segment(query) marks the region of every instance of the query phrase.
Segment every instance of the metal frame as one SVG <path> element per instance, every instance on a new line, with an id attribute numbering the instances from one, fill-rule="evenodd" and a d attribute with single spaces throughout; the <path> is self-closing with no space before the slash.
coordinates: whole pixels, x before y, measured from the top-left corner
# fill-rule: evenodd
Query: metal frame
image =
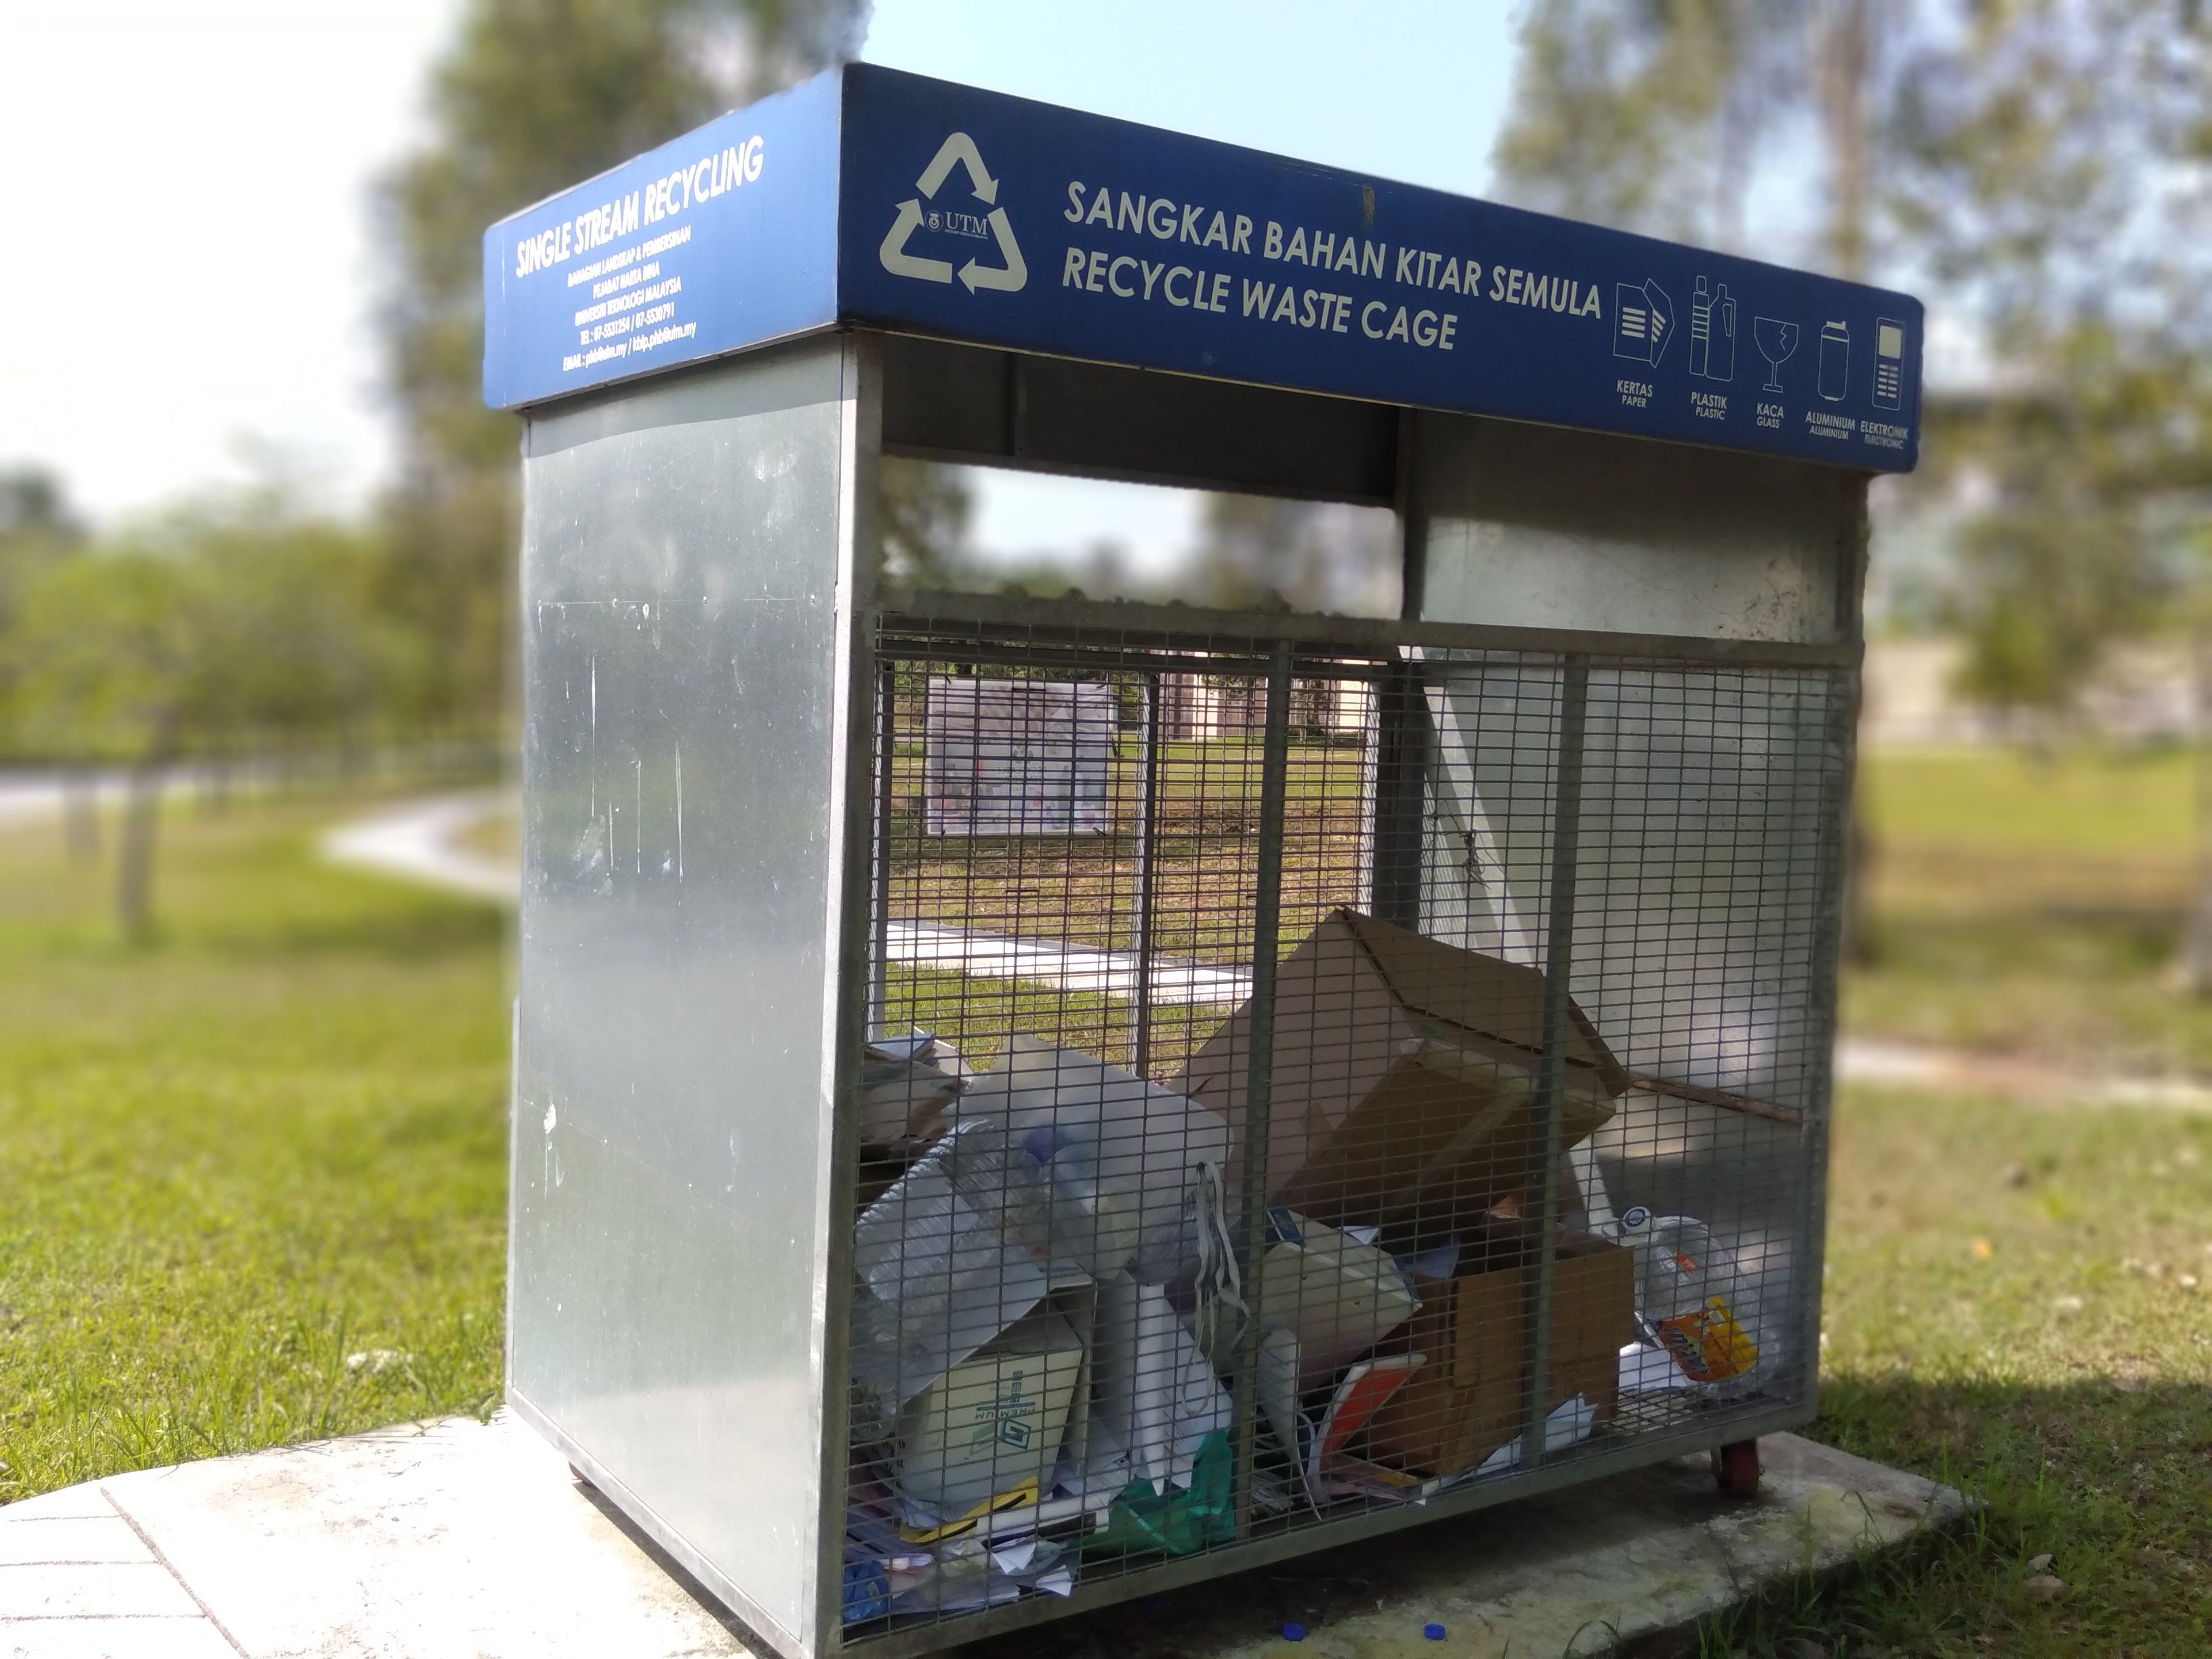
<path id="1" fill-rule="evenodd" d="M 851 1402 L 848 1389 L 854 1237 L 851 1219 L 857 1211 L 859 1062 L 866 1042 L 874 908 L 875 721 L 866 717 L 878 670 L 871 632 L 852 625 L 839 630 L 847 663 L 838 718 L 844 757 L 843 889 L 824 921 L 838 947 L 834 957 L 836 1045 L 827 1062 L 831 1088 L 830 1166 L 821 1174 L 828 1187 L 825 1294 L 813 1335 L 823 1393 L 817 1563 L 816 1646 L 826 1650 L 842 1645 L 842 1589 Z M 880 344 L 866 335 L 848 337 L 845 352 L 846 396 L 841 471 L 843 592 L 840 594 L 840 614 L 856 619 L 872 611 L 878 556 L 876 518 L 882 420 Z"/>
<path id="2" fill-rule="evenodd" d="M 1248 1270 L 1264 1243 L 1258 1193 L 1270 1089 L 1266 1060 L 1283 844 L 1288 716 L 1294 676 L 1361 681 L 1375 688 L 1380 730 L 1371 794 L 1372 906 L 1383 916 L 1419 916 L 1419 882 L 1407 887 L 1407 852 L 1419 848 L 1427 759 L 1437 739 L 1426 694 L 1455 654 L 1503 652 L 1557 664 L 1561 685 L 1545 957 L 1543 1121 L 1552 1143 L 1559 1137 L 1560 1044 L 1572 934 L 1584 696 L 1590 664 L 1855 673 L 1865 528 L 1862 490 L 1849 523 L 1839 524 L 1835 631 L 1826 642 L 1799 642 L 1421 621 L 1426 507 L 1416 412 L 1400 411 L 1398 507 L 1406 540 L 1406 618 L 1394 621 L 876 588 L 878 467 L 886 445 L 885 393 L 914 403 L 915 386 L 888 386 L 908 349 L 879 336 L 854 332 L 842 343 L 842 410 L 838 438 L 836 744 L 842 803 L 830 853 L 837 874 L 827 915 L 825 977 L 834 1013 L 823 1041 L 825 1164 L 817 1173 L 819 1297 L 809 1324 L 810 1364 L 822 1380 L 812 1631 L 781 1629 L 729 1575 L 655 1512 L 651 1498 L 599 1460 L 547 1412 L 513 1390 L 509 1402 L 646 1532 L 777 1650 L 795 1658 L 853 1649 L 887 1656 L 917 1654 L 1662 1461 L 1807 1421 L 1814 1413 L 1838 878 L 1844 850 L 1841 813 L 1817 878 L 1820 889 L 1805 1109 L 1786 1114 L 1696 1086 L 1638 1076 L 1638 1085 L 1795 1124 L 1805 1175 L 1800 1389 L 1559 1459 L 1542 1455 L 1542 1412 L 1553 1252 L 1546 1248 L 1527 1291 L 1531 1352 L 1520 1470 L 1409 1505 L 1325 1519 L 1295 1528 L 1255 1527 L 1222 1549 L 1083 1580 L 1067 1600 L 1039 1598 L 848 1640 L 842 1622 L 854 1215 L 858 1204 L 858 1057 L 884 960 L 881 846 L 890 789 L 876 763 L 893 739 L 890 662 L 878 644 L 912 636 L 949 660 L 1150 670 L 1139 734 L 1139 988 L 1149 979 L 1155 944 L 1152 871 L 1160 823 L 1160 680 L 1203 637 L 1215 668 L 1267 681 L 1253 1003 L 1258 1049 L 1248 1079 L 1243 1260 Z M 1237 1486 L 1240 1517 L 1253 1476 L 1255 1419 L 1249 1364 L 1237 1386 Z M 1826 742 L 1848 786 L 1853 722 L 1849 697 L 1831 704 Z M 1538 1223 L 1548 1244 L 1561 1221 L 1548 1183 Z"/>
<path id="3" fill-rule="evenodd" d="M 1863 653 L 1855 637 L 1844 642 L 1803 642 L 1419 621 L 1412 622 L 1310 614 L 1227 611 L 1181 605 L 1041 599 L 1023 595 L 934 592 L 887 586 L 878 595 L 881 617 L 887 629 L 926 622 L 939 641 L 948 623 L 974 623 L 980 630 L 1018 628 L 1038 644 L 1109 646 L 1146 653 L 1188 647 L 1194 635 L 1307 647 L 1301 662 L 1352 659 L 1382 665 L 1399 663 L 1407 651 L 1503 651 L 1596 657 L 1717 667 L 1857 667 Z M 1255 653 L 1249 671 L 1256 675 L 1268 672 L 1266 656 Z M 1038 660 L 1025 644 L 1021 660 Z"/>
<path id="4" fill-rule="evenodd" d="M 1553 774 L 1553 805 L 1541 1024 L 1541 1068 L 1537 1097 L 1543 1141 L 1542 1170 L 1556 1170 L 1563 1152 L 1562 1095 L 1575 908 L 1589 663 L 1584 656 L 1565 658 L 1561 667 L 1558 738 Z M 1521 1456 L 1523 1469 L 1538 1469 L 1545 1462 L 1551 1334 L 1559 1221 L 1557 1181 L 1547 1178 L 1540 1185 L 1537 1258 L 1524 1300 L 1528 1352 Z"/>
<path id="5" fill-rule="evenodd" d="M 886 659 L 908 643 L 938 662 L 1145 670 L 1149 685 L 1141 757 L 1146 787 L 1139 890 L 1148 890 L 1158 676 L 1186 667 L 1201 646 L 1214 672 L 1227 662 L 1267 681 L 1252 988 L 1253 1054 L 1248 1074 L 1241 1264 L 1249 1274 L 1264 1245 L 1262 1157 L 1269 1101 L 1268 1054 L 1285 812 L 1284 785 L 1291 680 L 1301 672 L 1369 682 L 1427 717 L 1421 686 L 1449 676 L 1448 653 L 1506 652 L 1555 663 L 1560 679 L 1545 946 L 1544 1057 L 1539 1092 L 1549 1168 L 1559 1163 L 1564 1030 L 1571 958 L 1587 691 L 1590 665 L 1849 672 L 1855 689 L 1858 646 L 1687 638 L 1409 621 L 1388 622 L 886 588 L 871 620 Z M 1711 1090 L 1637 1074 L 1638 1086 L 1795 1125 L 1810 1174 L 1801 1220 L 1806 1336 L 1788 1394 L 1715 1407 L 1692 1422 L 1638 1434 L 1608 1449 L 1547 1458 L 1543 1440 L 1553 1273 L 1561 1222 L 1555 1183 L 1542 1183 L 1538 1267 L 1525 1291 L 1528 1352 L 1519 1469 L 1413 1504 L 1329 1518 L 1290 1528 L 1249 1524 L 1256 1418 L 1250 1362 L 1259 1324 L 1250 1326 L 1234 1395 L 1237 1540 L 1220 1548 L 1080 1581 L 1071 1598 L 1037 1597 L 848 1639 L 833 1620 L 837 1649 L 889 1656 L 919 1654 L 1651 1464 L 1808 1422 L 1816 1414 L 1822 1207 L 1832 1016 L 1836 863 L 1818 872 L 1822 901 L 1816 961 L 1817 1060 L 1807 1109 L 1792 1113 Z M 1418 770 L 1397 795 L 1379 782 L 1373 799 L 1378 836 L 1391 813 L 1420 816 L 1422 781 Z M 842 1561 L 842 1490 L 825 1490 L 823 1571 Z M 1848 744 L 1851 696 L 1832 703 L 1827 742 Z M 854 798 L 875 799 L 873 757 L 859 756 L 849 787 Z M 847 1274 L 833 1279 L 831 1322 L 849 1314 Z M 847 917 L 848 934 L 869 932 L 858 915 Z"/>

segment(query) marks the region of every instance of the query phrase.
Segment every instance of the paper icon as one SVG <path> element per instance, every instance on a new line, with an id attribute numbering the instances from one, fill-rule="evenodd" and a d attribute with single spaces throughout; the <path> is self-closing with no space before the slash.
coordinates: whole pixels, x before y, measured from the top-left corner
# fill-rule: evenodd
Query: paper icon
<path id="1" fill-rule="evenodd" d="M 1647 281 L 1640 286 L 1616 284 L 1616 324 L 1613 355 L 1657 366 L 1674 331 L 1674 318 L 1670 298 L 1654 281 Z"/>

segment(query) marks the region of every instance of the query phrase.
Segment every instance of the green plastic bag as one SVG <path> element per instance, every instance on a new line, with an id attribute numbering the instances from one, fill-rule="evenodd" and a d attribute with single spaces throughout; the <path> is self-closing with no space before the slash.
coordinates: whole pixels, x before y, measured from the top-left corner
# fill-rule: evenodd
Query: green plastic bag
<path id="1" fill-rule="evenodd" d="M 1196 1453 L 1189 1487 L 1156 1492 L 1151 1480 L 1134 1480 L 1112 1502 L 1106 1526 L 1087 1535 L 1082 1547 L 1085 1554 L 1131 1554 L 1158 1551 L 1180 1556 L 1234 1540 L 1235 1532 L 1232 1498 L 1233 1455 L 1227 1434 L 1217 1431 L 1204 1437 Z"/>

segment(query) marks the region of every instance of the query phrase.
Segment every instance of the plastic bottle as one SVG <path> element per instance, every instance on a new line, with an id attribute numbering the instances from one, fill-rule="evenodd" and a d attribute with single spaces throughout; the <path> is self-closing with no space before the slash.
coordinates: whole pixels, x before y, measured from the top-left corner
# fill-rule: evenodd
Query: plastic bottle
<path id="1" fill-rule="evenodd" d="M 1758 1343 L 1731 1308 L 1725 1294 L 1737 1277 L 1735 1261 L 1715 1243 L 1706 1224 L 1692 1217 L 1653 1217 L 1645 1206 L 1633 1206 L 1620 1213 L 1620 1242 L 1637 1249 L 1638 1313 L 1654 1340 L 1668 1352 L 1686 1378 L 1701 1384 L 1724 1383 L 1752 1371 L 1759 1358 Z"/>

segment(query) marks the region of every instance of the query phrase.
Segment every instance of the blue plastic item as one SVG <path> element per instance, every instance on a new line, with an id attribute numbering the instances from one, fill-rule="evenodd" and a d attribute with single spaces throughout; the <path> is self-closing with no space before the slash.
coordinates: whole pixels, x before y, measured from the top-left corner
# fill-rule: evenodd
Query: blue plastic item
<path id="1" fill-rule="evenodd" d="M 889 1611 L 889 1584 L 887 1574 L 882 1564 L 873 1561 L 848 1562 L 842 1570 L 842 1610 L 843 1621 L 848 1624 L 884 1616 Z"/>
<path id="2" fill-rule="evenodd" d="M 1443 1641 L 1447 1634 L 1446 1628 L 1442 1623 L 1430 1622 L 1424 1625 L 1423 1632 L 1425 1638 L 1432 1641 Z"/>

